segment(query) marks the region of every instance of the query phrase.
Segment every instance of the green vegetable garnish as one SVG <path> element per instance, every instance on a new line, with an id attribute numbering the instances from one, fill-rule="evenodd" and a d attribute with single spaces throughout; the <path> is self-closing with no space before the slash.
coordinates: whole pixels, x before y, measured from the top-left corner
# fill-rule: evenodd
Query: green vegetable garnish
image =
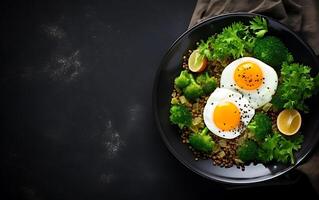
<path id="1" fill-rule="evenodd" d="M 192 120 L 192 115 L 191 113 L 185 106 L 181 105 L 172 105 L 172 106 L 170 109 L 170 121 L 174 124 L 178 125 L 180 129 L 181 129 L 186 126 L 187 127 L 191 126 Z"/>
<path id="2" fill-rule="evenodd" d="M 204 94 L 202 87 L 197 83 L 191 73 L 190 75 L 190 84 L 184 88 L 183 92 L 185 97 L 189 100 L 191 100 L 193 101 L 200 97 Z"/>
<path id="3" fill-rule="evenodd" d="M 266 36 L 266 37 L 259 39 L 256 40 L 255 45 L 253 49 L 253 55 L 260 60 L 275 68 L 275 67 L 279 68 L 283 62 L 288 60 L 288 58 L 290 62 L 292 58 L 292 55 L 288 53 L 288 50 L 282 41 L 278 38 L 274 36 Z"/>
<path id="4" fill-rule="evenodd" d="M 204 55 L 208 60 L 213 60 L 213 49 L 215 38 L 214 36 L 209 36 L 211 37 L 208 37 L 206 41 L 201 40 L 198 47 L 200 54 Z"/>
<path id="5" fill-rule="evenodd" d="M 190 82 L 190 74 L 185 70 L 183 71 L 181 71 L 180 75 L 176 78 L 175 78 L 174 82 L 176 86 L 180 89 L 182 89 L 186 87 L 186 86 L 190 84 L 191 80 Z"/>
<path id="6" fill-rule="evenodd" d="M 263 37 L 268 31 L 268 28 L 266 19 L 263 18 L 259 16 L 257 16 L 253 18 L 254 19 L 250 21 L 250 29 L 254 31 L 255 35 L 259 38 Z"/>
<path id="7" fill-rule="evenodd" d="M 196 82 L 201 85 L 203 90 L 205 94 L 209 94 L 213 92 L 216 88 L 217 84 L 217 82 L 216 78 L 212 77 L 211 78 L 207 72 L 205 73 L 204 73 L 200 75 L 196 78 Z"/>
<path id="8" fill-rule="evenodd" d="M 255 138 L 258 142 L 263 141 L 268 134 L 272 133 L 272 124 L 271 120 L 266 114 L 262 113 L 256 113 L 254 117 L 250 123 L 248 124 L 247 128 L 253 133 Z"/>
<path id="9" fill-rule="evenodd" d="M 304 101 L 308 98 L 311 97 L 314 89 L 314 81 L 310 74 L 310 67 L 295 63 L 290 64 L 284 63 L 281 70 L 281 76 L 282 82 L 278 86 L 277 91 L 272 101 L 273 105 L 277 108 L 280 109 L 284 108 L 289 109 L 294 109 L 301 110 L 307 112 L 309 108 L 306 106 Z"/>
<path id="10" fill-rule="evenodd" d="M 245 25 L 241 22 L 236 22 L 229 26 L 224 28 L 222 32 L 214 36 L 209 37 L 206 41 L 201 41 L 198 48 L 201 54 L 205 56 L 209 60 L 214 60 L 222 61 L 229 58 L 236 59 L 240 57 L 250 55 L 254 46 L 256 38 L 263 37 L 268 30 L 267 25 L 267 21 L 263 18 L 257 16 L 250 21 L 250 25 Z"/>
<path id="11" fill-rule="evenodd" d="M 213 45 L 214 51 L 213 58 L 217 59 L 218 60 L 223 60 L 229 58 L 234 58 L 236 59 L 245 55 L 247 55 L 247 52 L 250 52 L 254 42 L 254 38 L 250 36 L 248 28 L 243 23 L 239 22 L 237 22 L 223 29 L 222 33 L 221 33 L 217 35 Z"/>
<path id="12" fill-rule="evenodd" d="M 258 159 L 263 162 L 266 163 L 270 161 L 275 160 L 279 162 L 286 163 L 290 162 L 291 164 L 295 164 L 294 158 L 293 151 L 297 151 L 301 148 L 301 144 L 303 141 L 303 136 L 299 135 L 294 138 L 290 140 L 287 139 L 277 132 L 276 131 L 273 135 L 269 135 L 265 138 L 265 142 L 261 144 L 261 145 L 258 152 Z"/>
<path id="13" fill-rule="evenodd" d="M 208 153 L 212 152 L 214 148 L 215 144 L 215 142 L 213 141 L 211 136 L 207 134 L 208 130 L 208 129 L 206 126 L 202 131 L 198 133 L 194 133 L 190 135 L 189 139 L 189 143 L 194 149 Z"/>
<path id="14" fill-rule="evenodd" d="M 245 162 L 249 161 L 253 161 L 257 159 L 256 158 L 258 154 L 258 146 L 255 141 L 250 140 L 246 140 L 237 150 L 237 154 L 239 158 L 240 159 Z"/>
<path id="15" fill-rule="evenodd" d="M 184 95 L 188 100 L 192 100 L 193 101 L 200 97 L 204 94 L 209 94 L 214 91 L 217 85 L 217 81 L 214 77 L 210 77 L 207 72 L 204 73 L 199 75 L 196 79 L 196 82 L 192 74 L 191 74 L 187 71 L 185 70 L 181 72 L 179 76 L 175 78 L 174 82 L 177 88 L 183 90 Z"/>

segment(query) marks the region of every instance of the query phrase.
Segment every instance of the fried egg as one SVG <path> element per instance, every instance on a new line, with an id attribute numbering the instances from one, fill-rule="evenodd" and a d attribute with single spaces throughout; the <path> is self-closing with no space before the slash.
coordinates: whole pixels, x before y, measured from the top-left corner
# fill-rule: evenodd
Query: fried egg
<path id="1" fill-rule="evenodd" d="M 248 100 L 251 106 L 256 109 L 271 101 L 272 97 L 275 93 L 277 88 L 278 82 L 278 77 L 276 71 L 272 67 L 257 59 L 250 57 L 244 57 L 236 60 L 226 66 L 222 73 L 220 83 L 222 87 L 237 91 L 243 94 Z"/>
<path id="2" fill-rule="evenodd" d="M 220 137 L 228 139 L 232 139 L 240 135 L 241 133 L 246 127 L 255 114 L 255 110 L 251 107 L 248 100 L 241 94 L 237 92 L 224 88 L 217 88 L 209 97 L 204 108 L 203 116 L 205 125 L 211 132 Z"/>

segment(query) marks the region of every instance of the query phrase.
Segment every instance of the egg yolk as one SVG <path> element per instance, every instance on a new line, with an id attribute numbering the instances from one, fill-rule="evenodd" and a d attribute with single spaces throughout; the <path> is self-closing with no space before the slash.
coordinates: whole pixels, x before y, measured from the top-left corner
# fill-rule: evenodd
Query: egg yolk
<path id="1" fill-rule="evenodd" d="M 223 102 L 216 105 L 216 106 L 213 113 L 213 121 L 218 128 L 224 131 L 229 131 L 239 126 L 240 122 L 240 111 L 237 107 L 237 106 L 230 102 Z"/>
<path id="2" fill-rule="evenodd" d="M 258 88 L 262 85 L 263 81 L 263 75 L 262 71 L 259 66 L 255 63 L 251 62 L 244 62 L 237 66 L 236 70 L 235 68 L 234 79 L 236 83 L 240 88 L 248 90 L 253 90 Z"/>

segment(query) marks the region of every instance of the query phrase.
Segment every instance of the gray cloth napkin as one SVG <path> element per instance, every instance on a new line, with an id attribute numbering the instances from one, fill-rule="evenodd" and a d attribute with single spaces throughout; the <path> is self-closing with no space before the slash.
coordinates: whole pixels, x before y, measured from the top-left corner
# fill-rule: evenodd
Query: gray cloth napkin
<path id="1" fill-rule="evenodd" d="M 289 26 L 293 30 L 299 34 L 302 38 L 306 40 L 318 56 L 319 52 L 319 2 L 315 0 L 198 0 L 190 22 L 189 28 L 206 19 L 207 18 L 218 15 L 233 12 L 246 12 L 262 14 L 273 18 Z M 298 169 L 304 172 L 309 178 L 317 192 L 319 193 L 319 150 L 317 147 L 317 150 L 309 161 L 299 167 Z"/>
<path id="2" fill-rule="evenodd" d="M 189 28 L 193 26 L 203 20 L 210 17 L 226 13 L 235 12 L 246 12 L 262 14 L 273 18 L 289 26 L 293 30 L 299 34 L 313 49 L 318 56 L 319 52 L 319 11 L 319 2 L 315 0 L 198 0 L 194 11 L 192 17 Z"/>

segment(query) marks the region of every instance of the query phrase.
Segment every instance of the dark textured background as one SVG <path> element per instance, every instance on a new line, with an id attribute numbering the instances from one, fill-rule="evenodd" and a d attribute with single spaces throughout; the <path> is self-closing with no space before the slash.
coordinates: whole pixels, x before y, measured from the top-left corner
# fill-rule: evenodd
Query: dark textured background
<path id="1" fill-rule="evenodd" d="M 271 197 L 275 191 L 287 196 L 294 196 L 302 185 L 305 192 L 310 195 L 315 195 L 305 177 L 294 173 L 288 174 L 289 184 L 278 179 L 271 183 L 273 186 L 240 189 L 223 185 L 204 179 L 185 168 L 168 152 L 156 129 L 152 111 L 151 98 L 153 82 L 156 70 L 163 55 L 170 45 L 187 27 L 196 1 L 104 1 L 80 1 L 73 3 L 64 1 L 38 2 L 33 1 L 2 3 L 0 12 L 1 22 L 1 54 L 0 97 L 1 121 L 1 196 L 7 199 L 101 199 L 131 198 L 162 199 L 171 197 L 186 198 L 195 198 L 203 195 L 216 196 L 239 196 L 256 197 L 255 194 Z"/>

